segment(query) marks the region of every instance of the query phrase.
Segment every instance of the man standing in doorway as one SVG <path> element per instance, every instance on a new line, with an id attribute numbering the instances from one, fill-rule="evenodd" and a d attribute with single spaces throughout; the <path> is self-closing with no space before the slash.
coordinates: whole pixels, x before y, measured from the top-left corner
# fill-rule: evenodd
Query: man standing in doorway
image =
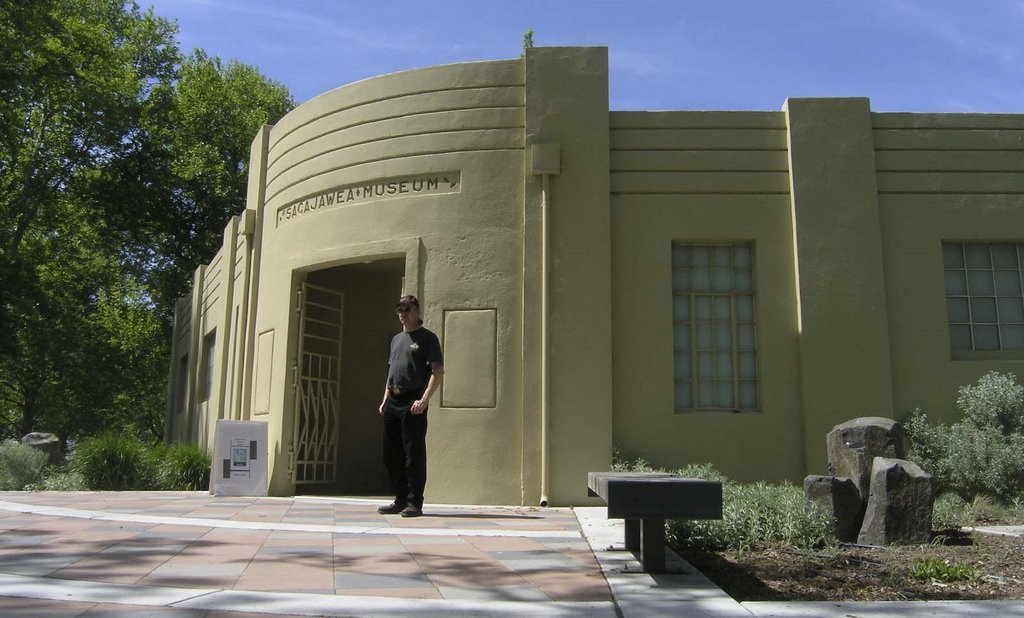
<path id="1" fill-rule="evenodd" d="M 384 460 L 395 495 L 394 503 L 377 508 L 380 514 L 400 514 L 404 517 L 417 517 L 422 515 L 423 493 L 426 481 L 426 452 L 427 412 L 429 401 L 441 384 L 444 372 L 442 351 L 437 335 L 422 326 L 419 301 L 414 295 L 407 294 L 400 297 L 396 309 L 403 330 L 391 338 L 388 376 L 384 398 L 378 409 L 384 424 L 383 447 Z"/>

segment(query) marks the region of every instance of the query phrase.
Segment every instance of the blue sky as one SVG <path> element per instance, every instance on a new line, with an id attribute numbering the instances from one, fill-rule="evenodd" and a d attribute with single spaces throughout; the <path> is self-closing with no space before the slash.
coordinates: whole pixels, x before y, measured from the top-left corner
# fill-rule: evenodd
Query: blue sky
<path id="1" fill-rule="evenodd" d="M 391 0 L 137 0 L 142 7 L 153 6 L 156 14 L 179 21 L 181 49 L 201 48 L 213 55 L 254 65 L 265 75 L 285 84 L 298 103 L 347 83 L 385 73 L 447 63 L 519 57 L 525 30 L 533 29 L 536 46 L 601 45 L 609 48 L 611 110 L 697 109 L 778 110 L 789 96 L 870 96 L 875 111 L 1024 112 L 1024 0 L 545 0 L 438 0 L 434 2 Z"/>

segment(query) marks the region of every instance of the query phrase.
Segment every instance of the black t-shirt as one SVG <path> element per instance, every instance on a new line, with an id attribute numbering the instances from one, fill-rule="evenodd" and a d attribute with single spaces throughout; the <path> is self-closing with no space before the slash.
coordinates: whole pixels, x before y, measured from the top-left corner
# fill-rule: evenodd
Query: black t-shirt
<path id="1" fill-rule="evenodd" d="M 442 350 L 437 335 L 425 328 L 421 327 L 411 332 L 403 331 L 393 336 L 390 345 L 388 386 L 397 386 L 404 390 L 422 390 L 426 388 L 432 373 L 431 363 L 443 364 Z"/>

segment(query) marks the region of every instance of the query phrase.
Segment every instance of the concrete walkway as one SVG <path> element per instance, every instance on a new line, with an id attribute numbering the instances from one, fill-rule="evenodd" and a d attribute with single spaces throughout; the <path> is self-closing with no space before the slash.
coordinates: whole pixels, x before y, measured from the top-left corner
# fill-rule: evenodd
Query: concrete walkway
<path id="1" fill-rule="evenodd" d="M 408 612 L 420 616 L 644 616 L 1024 616 L 1024 603 L 924 603 L 876 604 L 738 603 L 669 551 L 669 574 L 652 576 L 641 572 L 639 563 L 622 548 L 622 522 L 606 519 L 604 508 L 539 508 L 426 506 L 425 517 L 410 519 L 375 513 L 382 501 L 329 498 L 228 498 L 188 492 L 0 492 L 0 616 L 141 616 L 234 617 L 271 614 L 290 616 L 392 616 Z"/>

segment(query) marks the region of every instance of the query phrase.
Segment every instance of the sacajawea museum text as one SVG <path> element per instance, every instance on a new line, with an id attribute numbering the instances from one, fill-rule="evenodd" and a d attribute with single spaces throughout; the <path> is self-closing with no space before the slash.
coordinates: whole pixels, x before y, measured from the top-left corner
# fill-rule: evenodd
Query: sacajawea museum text
<path id="1" fill-rule="evenodd" d="M 291 203 L 278 209 L 277 214 L 277 226 L 303 215 L 349 203 L 369 200 L 403 196 L 413 194 L 430 194 L 459 192 L 460 172 L 451 172 L 437 175 L 395 178 L 355 184 L 334 188 Z"/>

